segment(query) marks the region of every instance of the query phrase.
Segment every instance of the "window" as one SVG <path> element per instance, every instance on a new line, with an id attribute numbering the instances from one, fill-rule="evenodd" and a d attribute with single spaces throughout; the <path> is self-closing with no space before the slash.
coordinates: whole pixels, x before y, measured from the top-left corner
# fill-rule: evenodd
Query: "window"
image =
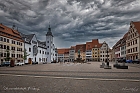
<path id="1" fill-rule="evenodd" d="M 6 42 L 6 38 L 4 38 L 4 42 Z"/>
<path id="2" fill-rule="evenodd" d="M 135 44 L 137 44 L 137 38 L 135 41 Z"/>
<path id="3" fill-rule="evenodd" d="M 128 49 L 127 52 L 130 53 L 130 49 Z"/>
<path id="4" fill-rule="evenodd" d="M 137 36 L 137 33 L 135 33 L 135 36 Z"/>
<path id="5" fill-rule="evenodd" d="M 4 45 L 4 49 L 6 49 L 6 45 Z"/>
<path id="6" fill-rule="evenodd" d="M 9 43 L 9 39 L 7 39 L 7 43 Z"/>
<path id="7" fill-rule="evenodd" d="M 0 37 L 0 41 L 3 41 L 3 37 Z"/>
<path id="8" fill-rule="evenodd" d="M 12 54 L 12 57 L 15 57 L 15 54 Z"/>
<path id="9" fill-rule="evenodd" d="M 21 45 L 22 47 L 22 42 Z"/>
<path id="10" fill-rule="evenodd" d="M 135 49 L 133 47 L 133 52 L 135 52 Z"/>
<path id="11" fill-rule="evenodd" d="M 128 46 L 130 46 L 130 43 L 128 43 Z"/>
<path id="12" fill-rule="evenodd" d="M 41 58 L 39 58 L 39 61 L 41 61 Z"/>
<path id="13" fill-rule="evenodd" d="M 44 55 L 44 50 L 43 53 Z"/>
<path id="14" fill-rule="evenodd" d="M 11 49 L 9 47 L 9 46 L 7 46 L 7 50 Z"/>
<path id="15" fill-rule="evenodd" d="M 29 48 L 29 52 L 31 52 L 31 48 Z"/>
<path id="16" fill-rule="evenodd" d="M 0 49 L 3 49 L 3 45 L 1 43 L 0 45 Z"/>
<path id="17" fill-rule="evenodd" d="M 40 49 L 40 53 L 41 55 L 41 51 Z"/>
<path id="18" fill-rule="evenodd" d="M 46 47 L 49 48 L 49 46 Z"/>
<path id="19" fill-rule="evenodd" d="M 11 47 L 11 50 L 15 50 L 15 47 Z"/>
<path id="20" fill-rule="evenodd" d="M 12 44 L 15 44 L 15 42 L 16 41 L 12 40 Z"/>
<path id="21" fill-rule="evenodd" d="M 49 41 L 46 42 L 49 43 Z"/>
<path id="22" fill-rule="evenodd" d="M 6 53 L 4 53 L 4 57 L 6 57 Z"/>
<path id="23" fill-rule="evenodd" d="M 2 52 L 0 57 L 3 57 L 3 53 Z"/>
<path id="24" fill-rule="evenodd" d="M 49 52 L 47 52 L 47 55 L 49 55 Z"/>
<path id="25" fill-rule="evenodd" d="M 137 51 L 137 47 L 135 47 L 136 53 Z"/>

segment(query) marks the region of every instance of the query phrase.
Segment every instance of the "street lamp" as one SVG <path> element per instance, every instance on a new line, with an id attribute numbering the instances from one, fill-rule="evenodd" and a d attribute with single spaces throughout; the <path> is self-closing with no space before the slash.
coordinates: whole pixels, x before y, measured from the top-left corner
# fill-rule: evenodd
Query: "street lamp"
<path id="1" fill-rule="evenodd" d="M 109 66 L 108 55 L 108 51 L 109 53 L 108 49 L 108 45 L 106 43 L 107 47 L 107 52 L 106 50 L 107 54 L 107 59 L 106 60 L 107 66 Z"/>

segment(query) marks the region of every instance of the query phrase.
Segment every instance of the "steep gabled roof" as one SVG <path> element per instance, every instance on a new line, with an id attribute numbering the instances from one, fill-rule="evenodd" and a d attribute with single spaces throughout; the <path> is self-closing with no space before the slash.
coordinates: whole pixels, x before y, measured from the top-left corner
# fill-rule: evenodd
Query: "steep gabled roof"
<path id="1" fill-rule="evenodd" d="M 31 43 L 31 41 L 35 34 L 32 34 L 26 35 L 22 33 L 21 34 L 20 32 L 21 36 L 26 43 Z"/>
<path id="2" fill-rule="evenodd" d="M 140 21 L 136 22 L 131 22 L 135 25 L 134 26 L 137 30 L 140 35 Z"/>
<path id="3" fill-rule="evenodd" d="M 102 44 L 99 43 L 98 39 L 93 39 L 92 42 L 92 48 L 100 48 Z"/>
<path id="4" fill-rule="evenodd" d="M 38 45 L 38 47 L 45 48 L 46 48 L 46 42 L 42 42 L 38 40 L 37 39 Z"/>
<path id="5" fill-rule="evenodd" d="M 16 40 L 23 42 L 22 37 L 21 37 L 19 32 L 18 31 L 8 27 L 2 24 L 0 24 L 0 33 L 1 31 L 0 35 L 6 37 Z"/>

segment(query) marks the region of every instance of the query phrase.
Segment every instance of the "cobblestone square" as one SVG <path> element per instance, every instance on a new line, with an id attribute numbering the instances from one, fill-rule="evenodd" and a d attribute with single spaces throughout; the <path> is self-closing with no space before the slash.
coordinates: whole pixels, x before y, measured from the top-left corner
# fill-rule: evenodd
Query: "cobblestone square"
<path id="1" fill-rule="evenodd" d="M 127 69 L 119 69 L 113 68 L 113 63 L 109 63 L 112 67 L 112 69 L 106 69 L 100 68 L 100 66 L 101 62 L 91 62 L 82 64 L 78 63 L 74 64 L 75 63 L 66 63 L 68 62 L 61 64 L 60 63 L 48 64 L 28 65 L 12 67 L 0 67 L 0 93 L 51 93 L 139 93 L 140 91 L 140 65 L 138 64 L 125 64 L 129 66 L 129 68 Z"/>

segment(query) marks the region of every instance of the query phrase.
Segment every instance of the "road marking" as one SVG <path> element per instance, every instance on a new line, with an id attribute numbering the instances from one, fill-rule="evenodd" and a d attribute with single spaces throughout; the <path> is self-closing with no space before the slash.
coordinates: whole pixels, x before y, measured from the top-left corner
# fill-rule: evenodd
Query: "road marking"
<path id="1" fill-rule="evenodd" d="M 29 77 L 42 78 L 47 78 L 60 79 L 69 79 L 82 80 L 93 80 L 106 81 L 125 81 L 136 82 L 140 82 L 140 80 L 138 79 L 111 79 L 97 78 L 86 78 L 72 77 L 64 77 L 50 76 L 42 76 L 28 75 L 22 75 L 18 74 L 20 75 L 12 74 L 0 74 L 0 76 L 10 76 L 23 77 Z"/>

